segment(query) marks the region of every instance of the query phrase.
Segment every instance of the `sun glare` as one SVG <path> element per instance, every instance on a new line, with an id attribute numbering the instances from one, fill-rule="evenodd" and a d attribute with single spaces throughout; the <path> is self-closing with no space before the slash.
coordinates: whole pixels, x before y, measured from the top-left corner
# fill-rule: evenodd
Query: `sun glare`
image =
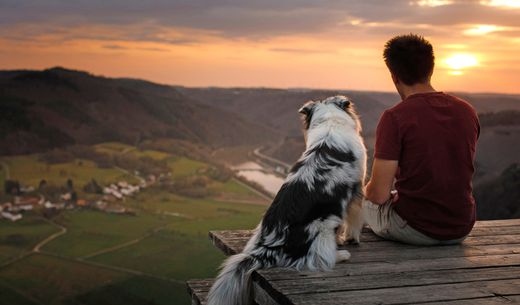
<path id="1" fill-rule="evenodd" d="M 454 70 L 459 70 L 470 67 L 478 65 L 478 63 L 477 59 L 474 55 L 468 54 L 456 54 L 447 58 L 445 61 L 448 67 Z"/>
<path id="2" fill-rule="evenodd" d="M 449 5 L 453 3 L 453 1 L 449 0 L 419 0 L 421 1 L 411 2 L 410 1 L 411 6 L 415 4 L 419 6 L 424 6 L 433 7 Z"/>
<path id="3" fill-rule="evenodd" d="M 498 31 L 503 30 L 503 28 L 495 25 L 477 25 L 473 27 L 464 31 L 465 34 L 470 35 L 478 36 L 479 35 L 485 35 L 494 32 Z"/>
<path id="4" fill-rule="evenodd" d="M 479 2 L 483 5 L 499 7 L 510 8 L 520 8 L 520 0 L 484 0 Z"/>

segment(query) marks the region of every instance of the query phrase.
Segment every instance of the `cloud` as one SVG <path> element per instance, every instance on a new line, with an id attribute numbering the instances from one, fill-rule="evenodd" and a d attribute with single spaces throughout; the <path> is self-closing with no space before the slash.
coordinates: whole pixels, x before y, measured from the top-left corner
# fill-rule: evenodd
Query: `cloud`
<path id="1" fill-rule="evenodd" d="M 210 37 L 234 40 L 239 39 L 259 40 L 298 35 L 318 36 L 324 33 L 333 33 L 340 38 L 363 38 L 362 35 L 372 35 L 378 37 L 386 37 L 400 33 L 417 32 L 426 35 L 436 35 L 463 36 L 468 25 L 484 24 L 499 27 L 520 28 L 520 21 L 517 10 L 488 5 L 491 1 L 422 0 L 418 1 L 402 0 L 389 1 L 379 0 L 352 1 L 316 0 L 264 0 L 260 1 L 246 0 L 155 0 L 151 1 L 129 0 L 80 0 L 64 2 L 60 0 L 24 0 L 0 0 L 0 37 L 7 37 L 12 29 L 19 29 L 14 33 L 19 36 L 23 34 L 26 40 L 34 40 L 49 36 L 66 41 L 72 39 L 143 41 L 177 45 L 193 44 Z M 91 32 L 90 28 L 106 30 Z M 500 30 L 495 35 L 503 35 Z"/>

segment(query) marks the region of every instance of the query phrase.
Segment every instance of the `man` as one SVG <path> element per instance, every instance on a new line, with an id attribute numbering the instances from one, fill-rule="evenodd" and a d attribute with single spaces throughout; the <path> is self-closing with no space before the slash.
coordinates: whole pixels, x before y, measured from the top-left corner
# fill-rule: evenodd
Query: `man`
<path id="1" fill-rule="evenodd" d="M 435 90 L 430 82 L 434 66 L 434 57 L 432 45 L 421 36 L 410 34 L 392 38 L 385 44 L 384 59 L 402 101 L 384 112 L 377 127 L 375 150 L 371 178 L 365 189 L 366 199 L 363 205 L 363 210 L 367 222 L 376 234 L 384 238 L 417 245 L 434 245 L 459 243 L 470 233 L 475 221 L 475 206 L 472 194 L 472 178 L 474 171 L 474 160 L 476 144 L 480 129 L 476 112 L 468 103 L 458 98 Z"/>

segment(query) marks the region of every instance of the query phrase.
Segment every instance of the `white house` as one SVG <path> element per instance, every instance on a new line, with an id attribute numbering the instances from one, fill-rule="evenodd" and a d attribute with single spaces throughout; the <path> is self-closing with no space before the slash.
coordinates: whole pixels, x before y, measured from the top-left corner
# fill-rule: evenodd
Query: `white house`
<path id="1" fill-rule="evenodd" d="M 8 219 L 14 222 L 18 220 L 22 219 L 22 215 L 20 214 L 15 214 L 8 212 L 1 212 L 0 216 L 1 215 L 4 218 Z"/>

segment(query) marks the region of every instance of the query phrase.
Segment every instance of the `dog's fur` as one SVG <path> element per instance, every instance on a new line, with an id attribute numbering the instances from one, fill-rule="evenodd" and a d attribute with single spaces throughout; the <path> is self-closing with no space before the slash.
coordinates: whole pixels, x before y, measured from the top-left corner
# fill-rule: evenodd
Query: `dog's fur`
<path id="1" fill-rule="evenodd" d="M 284 183 L 242 253 L 230 257 L 224 262 L 222 269 L 209 293 L 208 305 L 240 305 L 251 304 L 251 273 L 255 270 L 273 267 L 288 267 L 300 270 L 330 270 L 336 262 L 350 259 L 350 253 L 346 250 L 337 250 L 336 242 L 341 244 L 348 239 L 358 242 L 363 223 L 361 209 L 362 191 L 366 167 L 366 150 L 360 135 L 360 122 L 349 100 L 343 96 L 334 96 L 321 101 L 310 101 L 299 110 L 304 116 L 306 140 L 306 150 L 292 168 Z M 348 220 L 348 229 L 345 229 L 344 219 Z"/>

